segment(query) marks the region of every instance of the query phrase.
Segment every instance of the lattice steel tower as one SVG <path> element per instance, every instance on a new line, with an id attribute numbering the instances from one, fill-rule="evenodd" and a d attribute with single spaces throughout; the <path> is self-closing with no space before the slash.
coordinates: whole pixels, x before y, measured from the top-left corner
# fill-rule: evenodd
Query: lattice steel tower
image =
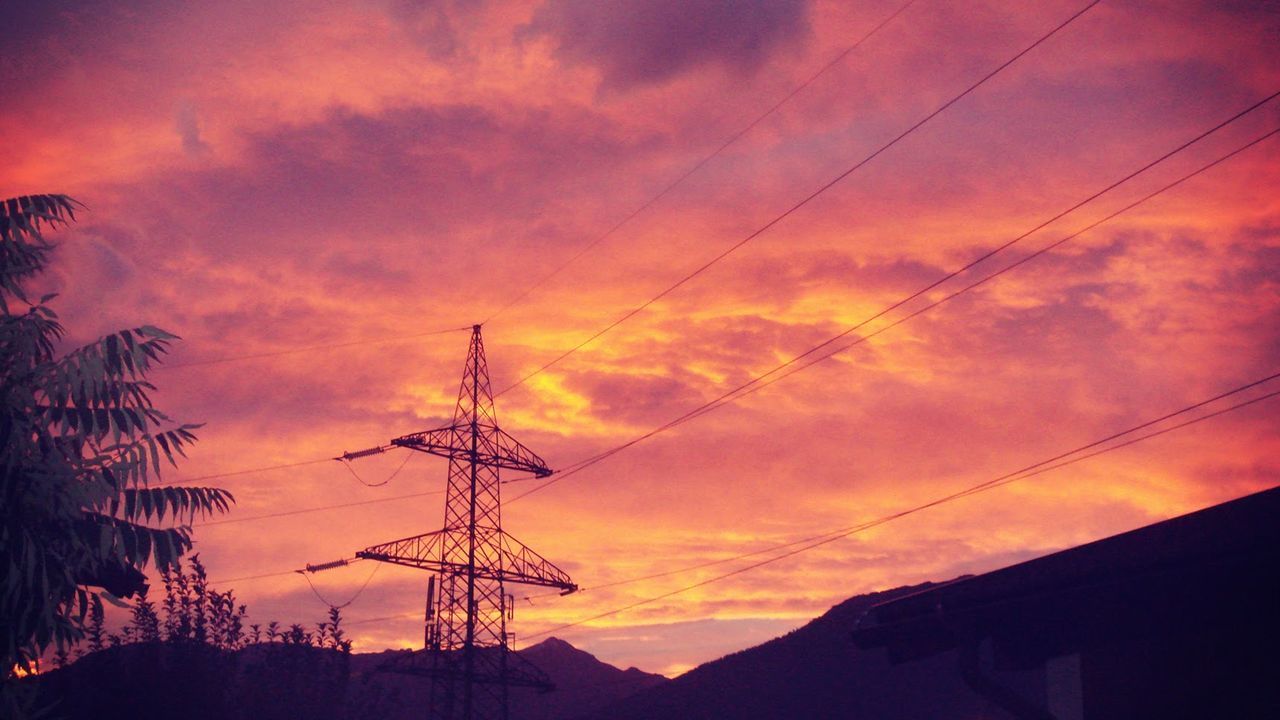
<path id="1" fill-rule="evenodd" d="M 424 650 L 397 658 L 384 669 L 431 677 L 429 717 L 470 720 L 508 717 L 508 687 L 552 688 L 544 673 L 512 652 L 506 624 L 513 616 L 513 598 L 504 591 L 506 582 L 559 588 L 565 595 L 578 589 L 568 575 L 501 529 L 500 469 L 529 472 L 541 478 L 552 474 L 542 459 L 498 427 L 479 325 L 473 331 L 452 425 L 397 438 L 388 446 L 344 455 L 347 460 L 399 446 L 449 459 L 444 529 L 371 547 L 357 553 L 357 557 L 432 571 L 428 584 Z"/>

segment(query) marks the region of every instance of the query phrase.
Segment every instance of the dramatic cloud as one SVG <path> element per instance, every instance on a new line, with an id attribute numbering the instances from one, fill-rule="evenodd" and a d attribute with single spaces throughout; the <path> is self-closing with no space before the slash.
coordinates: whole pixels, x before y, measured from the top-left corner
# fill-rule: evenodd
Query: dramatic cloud
<path id="1" fill-rule="evenodd" d="M 899 3 L 475 3 L 392 0 L 366 8 L 283 1 L 206 4 L 72 2 L 15 7 L 0 46 L 8 102 L 0 117 L 0 196 L 67 191 L 87 204 L 44 277 L 74 343 L 149 321 L 185 338 L 156 377 L 158 404 L 177 419 L 207 423 L 173 480 L 213 475 L 239 499 L 229 522 L 197 526 L 198 548 L 219 587 L 234 588 L 257 619 L 318 620 L 325 608 L 292 569 L 440 526 L 444 467 L 437 458 L 389 453 L 345 466 L 326 458 L 448 422 L 471 326 L 482 319 L 494 388 L 507 388 L 745 238 L 868 156 L 1078 9 L 1078 3 L 918 3 L 657 201 L 651 199 L 899 7 Z M 1033 234 L 1032 229 L 1280 88 L 1280 17 L 1265 3 L 1169 3 L 1156 8 L 1105 2 L 954 106 L 683 286 L 498 399 L 500 423 L 559 469 L 630 440 L 686 413 L 842 332 L 841 352 L 505 507 L 505 526 L 588 588 L 578 595 L 522 601 L 515 628 L 523 643 L 553 631 L 615 663 L 670 673 L 797 626 L 850 594 L 988 569 L 1275 485 L 1280 416 L 1268 402 L 937 508 L 625 612 L 556 631 L 557 627 L 691 585 L 777 554 L 769 548 L 863 522 L 980 483 L 1276 371 L 1280 355 L 1280 140 L 1272 137 L 1150 201 L 898 326 L 890 324 L 1117 211 L 1280 125 L 1276 101 Z M 348 613 L 361 649 L 419 643 L 424 574 L 384 566 Z M 325 600 L 343 602 L 371 576 L 365 563 L 314 576 Z M 882 310 L 1018 237 L 1020 242 L 883 316 Z M 503 486 L 509 500 L 534 486 L 520 480 Z"/>
<path id="2" fill-rule="evenodd" d="M 659 83 L 707 65 L 716 65 L 738 75 L 756 72 L 775 52 L 795 49 L 809 31 L 807 0 L 787 0 L 738 3 L 721 0 L 666 0 L 621 6 L 581 0 L 553 0 L 541 6 L 530 24 L 521 30 L 521 36 L 549 35 L 555 40 L 558 56 L 572 63 L 586 63 L 600 68 L 604 88 L 622 90 L 631 86 Z"/>

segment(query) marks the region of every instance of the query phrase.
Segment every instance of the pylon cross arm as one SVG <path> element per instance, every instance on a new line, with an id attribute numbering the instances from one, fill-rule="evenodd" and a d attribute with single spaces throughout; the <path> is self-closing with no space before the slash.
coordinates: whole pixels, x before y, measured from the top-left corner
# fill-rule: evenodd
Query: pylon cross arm
<path id="1" fill-rule="evenodd" d="M 442 548 L 446 532 L 442 530 L 371 546 L 356 553 L 356 557 L 416 567 L 428 567 L 421 563 L 435 562 L 437 567 L 443 554 Z"/>
<path id="2" fill-rule="evenodd" d="M 514 538 L 503 532 L 496 539 L 499 555 L 497 564 L 474 567 L 475 577 L 503 582 L 558 588 L 568 594 L 579 589 L 566 573 Z M 369 547 L 356 553 L 357 558 L 391 563 L 414 568 L 461 574 L 470 572 L 466 563 L 444 562 L 443 544 L 449 531 L 442 530 Z"/>
<path id="3" fill-rule="evenodd" d="M 566 573 L 534 551 L 504 531 L 500 534 L 499 542 L 502 555 L 503 566 L 522 579 L 516 582 L 559 588 L 567 594 L 577 591 L 578 587 Z"/>
<path id="4" fill-rule="evenodd" d="M 532 473 L 537 477 L 547 477 L 553 472 L 539 456 L 496 426 L 488 424 L 479 424 L 477 428 L 475 458 L 477 464 L 505 469 Z M 392 440 L 390 444 L 452 459 L 470 461 L 472 457 L 472 427 L 468 424 L 445 427 L 404 436 Z"/>

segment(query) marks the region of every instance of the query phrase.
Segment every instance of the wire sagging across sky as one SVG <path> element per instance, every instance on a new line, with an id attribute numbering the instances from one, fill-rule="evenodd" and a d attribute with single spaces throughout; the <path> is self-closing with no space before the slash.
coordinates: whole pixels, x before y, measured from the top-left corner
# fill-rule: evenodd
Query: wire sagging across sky
<path id="1" fill-rule="evenodd" d="M 518 386 L 562 360 L 663 297 L 787 217 L 896 144 L 984 84 L 1097 5 L 1102 0 L 1093 0 L 977 81 L 864 158 L 787 210 L 713 259 L 585 341 L 512 384 L 493 394 L 497 397 Z M 182 484 L 233 475 L 290 467 L 290 464 L 251 470 L 202 476 L 194 479 L 175 481 Z M 912 3 L 907 3 L 872 31 L 874 33 L 906 9 Z M 560 470 L 567 475 L 579 471 L 576 463 Z M 805 84 L 811 82 L 842 58 L 838 57 Z M 296 464 L 292 466 L 324 462 L 331 458 L 323 458 Z M 453 332 L 455 328 L 428 333 Z M 542 489 L 538 487 L 514 499 Z M 625 448 L 620 447 L 607 452 L 611 454 Z M 557 482 L 561 477 L 555 477 L 546 484 Z M 980 262 L 981 258 L 970 265 Z"/>
<path id="2" fill-rule="evenodd" d="M 985 84 L 997 75 L 1081 17 L 1102 0 L 1092 0 L 1063 21 L 931 112 L 920 119 L 893 138 L 749 234 L 685 275 L 669 286 L 585 339 L 493 395 L 498 397 L 545 371 L 645 310 L 652 305 L 700 275 L 751 241 L 764 234 L 787 218 L 878 157 Z"/>
<path id="3" fill-rule="evenodd" d="M 778 551 L 786 552 L 731 571 L 577 621 L 525 636 L 536 637 L 581 625 L 736 576 L 893 521 L 948 503 L 1059 469 L 1250 407 L 1280 395 L 1280 390 L 1272 390 L 1218 409 L 1210 407 L 1280 380 L 1280 372 L 1273 372 L 1222 392 L 1017 469 L 914 506 L 870 520 L 731 556 L 673 569 L 580 588 L 582 592 L 619 586 L 686 573 Z M 417 615 L 400 614 L 354 621 L 360 624 L 396 620 Z M 287 575 L 298 571 L 286 571 L 240 579 L 254 579 Z M 1198 415 L 1192 415 L 1197 411 L 1206 411 Z"/>
<path id="4" fill-rule="evenodd" d="M 560 468 L 556 475 L 506 502 L 515 502 L 579 472 L 633 446 L 755 392 L 868 340 L 894 327 L 946 303 L 1050 251 L 1058 246 L 1131 210 L 1275 135 L 1280 129 L 1273 130 L 1190 172 L 1093 223 L 1017 261 L 876 330 L 822 354 L 817 353 L 897 308 L 933 289 L 1097 198 L 1266 104 L 1280 95 L 1277 91 L 1163 155 L 1014 239 L 983 254 L 966 265 L 891 305 L 853 326 L 740 385 L 658 427 L 617 446 Z M 389 502 L 438 494 L 441 490 L 272 513 L 264 515 L 196 523 L 200 526 L 245 522 Z M 333 457 L 204 476 L 177 481 L 185 484 L 204 480 L 332 462 Z M 395 476 L 403 467 L 403 462 L 391 477 Z"/>
<path id="5" fill-rule="evenodd" d="M 566 466 L 549 479 L 508 501 L 514 502 L 571 476 L 628 448 L 766 387 L 782 379 L 860 344 L 882 333 L 951 301 L 1051 251 L 1057 247 L 1141 205 L 1280 133 L 1280 128 L 1267 132 L 1104 217 L 966 286 L 920 308 L 874 331 L 820 355 L 815 354 L 955 277 L 1034 233 L 1230 124 L 1255 111 L 1280 95 L 1278 91 L 1198 135 L 1146 165 L 1016 238 L 984 254 L 964 266 L 881 310 L 871 316 L 740 385 L 666 423 L 624 443 Z M 807 358 L 807 363 L 796 365 Z"/>
<path id="6" fill-rule="evenodd" d="M 536 289 L 548 282 L 671 192 L 802 92 L 918 1 L 908 0 L 783 97 L 727 139 L 712 151 L 642 204 L 603 233 L 588 243 L 569 258 L 487 316 L 481 324 L 486 324 L 521 301 Z"/>
<path id="7" fill-rule="evenodd" d="M 1273 373 L 1264 377 L 1169 413 L 1022 468 L 929 501 L 866 521 L 774 547 L 770 550 L 790 548 L 784 553 L 693 583 L 576 621 L 525 635 L 526 639 L 555 633 L 618 614 L 743 574 L 888 523 L 964 498 L 1036 476 L 1151 439 L 1252 406 L 1280 395 L 1280 390 L 1274 390 L 1247 400 L 1143 434 L 1135 434 L 1143 430 L 1261 386 L 1280 378 L 1280 373 Z"/>
<path id="8" fill-rule="evenodd" d="M 534 291 L 548 282 L 669 194 L 756 127 L 774 114 L 910 8 L 919 0 L 908 0 L 777 101 L 635 209 L 577 251 L 573 255 L 485 317 L 481 324 L 487 324 L 519 303 Z M 346 348 L 405 341 L 453 332 L 470 330 L 470 325 L 429 331 L 361 340 L 316 344 L 265 352 L 233 355 L 157 366 L 164 370 L 175 370 Z"/>
<path id="9" fill-rule="evenodd" d="M 363 340 L 310 345 L 266 352 L 228 356 L 156 366 L 158 370 L 173 370 L 214 365 L 249 360 L 260 359 L 352 347 L 364 347 L 372 345 L 403 341 L 463 331 L 470 331 L 470 326 L 440 329 L 436 330 Z"/>

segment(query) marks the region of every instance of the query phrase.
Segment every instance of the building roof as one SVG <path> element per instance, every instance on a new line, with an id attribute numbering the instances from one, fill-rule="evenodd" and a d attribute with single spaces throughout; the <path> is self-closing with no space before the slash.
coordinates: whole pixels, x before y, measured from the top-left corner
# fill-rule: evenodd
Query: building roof
<path id="1" fill-rule="evenodd" d="M 1118 637 L 1183 631 L 1187 628 L 1201 628 L 1242 613 L 1273 613 L 1280 601 L 1280 486 L 1209 508 L 980 575 L 968 577 L 875 606 L 860 623 L 853 640 L 862 647 L 886 647 L 896 662 L 952 649 L 971 637 L 994 637 L 1001 645 L 1008 664 L 1024 667 L 1096 643 L 1113 641 Z"/>

